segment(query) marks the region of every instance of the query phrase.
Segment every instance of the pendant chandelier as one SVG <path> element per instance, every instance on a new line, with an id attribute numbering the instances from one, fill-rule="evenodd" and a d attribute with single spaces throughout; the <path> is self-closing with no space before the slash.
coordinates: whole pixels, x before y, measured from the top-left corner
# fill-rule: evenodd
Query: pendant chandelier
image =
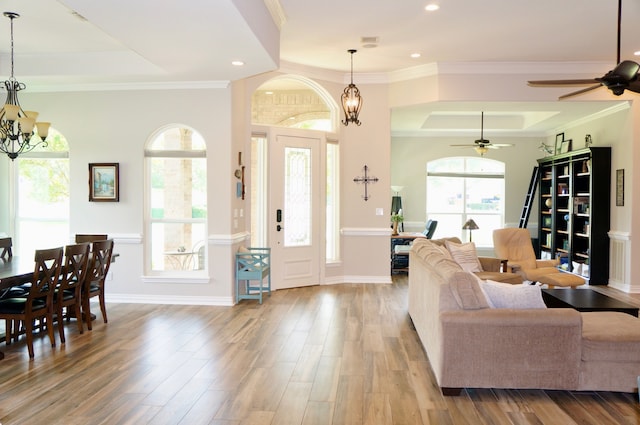
<path id="1" fill-rule="evenodd" d="M 345 114 L 345 119 L 341 122 L 347 127 L 351 121 L 360 127 L 361 123 L 358 118 L 362 104 L 362 99 L 359 90 L 353 82 L 353 54 L 357 52 L 357 50 L 351 49 L 347 51 L 351 54 L 351 83 L 345 88 L 341 97 L 343 109 Z"/>
<path id="2" fill-rule="evenodd" d="M 4 16 L 10 19 L 11 37 L 11 74 L 9 79 L 3 82 L 7 92 L 6 102 L 0 112 L 0 151 L 6 153 L 11 160 L 17 158 L 19 154 L 30 151 L 40 144 L 47 144 L 45 140 L 48 134 L 50 123 L 46 122 L 35 122 L 39 113 L 32 111 L 24 111 L 19 103 L 17 93 L 21 90 L 25 89 L 26 85 L 17 81 L 14 76 L 14 51 L 13 20 L 19 17 L 19 14 L 12 12 L 4 12 Z M 34 133 L 37 128 L 37 135 Z"/>

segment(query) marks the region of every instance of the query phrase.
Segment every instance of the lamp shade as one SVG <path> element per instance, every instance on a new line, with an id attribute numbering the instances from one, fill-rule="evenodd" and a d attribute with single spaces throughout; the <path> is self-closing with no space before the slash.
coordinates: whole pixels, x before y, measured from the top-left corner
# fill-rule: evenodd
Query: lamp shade
<path id="1" fill-rule="evenodd" d="M 467 230 L 475 230 L 480 228 L 478 226 L 473 219 L 468 219 L 464 224 L 462 228 L 462 229 Z"/>
<path id="2" fill-rule="evenodd" d="M 392 196 L 391 213 L 394 214 L 398 213 L 402 208 L 402 198 L 399 196 Z"/>

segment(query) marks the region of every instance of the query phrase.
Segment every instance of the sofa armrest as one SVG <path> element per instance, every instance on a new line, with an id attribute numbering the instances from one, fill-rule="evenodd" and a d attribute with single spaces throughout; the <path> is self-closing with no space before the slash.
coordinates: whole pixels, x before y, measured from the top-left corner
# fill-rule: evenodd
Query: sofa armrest
<path id="1" fill-rule="evenodd" d="M 442 369 L 436 373 L 440 387 L 461 388 L 522 388 L 563 389 L 577 388 L 578 384 L 581 346 L 581 329 L 582 325 L 580 313 L 572 309 L 484 309 L 471 311 L 445 311 L 440 314 L 442 330 Z"/>
<path id="2" fill-rule="evenodd" d="M 507 272 L 507 261 L 502 259 L 491 257 L 478 257 L 481 265 L 484 271 L 495 272 Z"/>

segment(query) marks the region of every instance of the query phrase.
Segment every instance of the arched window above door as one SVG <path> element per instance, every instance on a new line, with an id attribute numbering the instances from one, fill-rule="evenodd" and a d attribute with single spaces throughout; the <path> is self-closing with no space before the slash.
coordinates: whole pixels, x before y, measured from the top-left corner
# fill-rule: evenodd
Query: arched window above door
<path id="1" fill-rule="evenodd" d="M 252 97 L 252 124 L 258 124 L 328 131 L 335 131 L 337 126 L 338 109 L 336 104 L 324 88 L 309 79 L 296 76 L 285 76 L 272 79 L 262 84 L 254 93 Z"/>

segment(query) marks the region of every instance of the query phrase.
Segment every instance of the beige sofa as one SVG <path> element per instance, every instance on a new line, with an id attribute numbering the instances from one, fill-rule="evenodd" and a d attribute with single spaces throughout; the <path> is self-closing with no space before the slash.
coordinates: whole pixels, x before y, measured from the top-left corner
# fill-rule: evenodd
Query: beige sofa
<path id="1" fill-rule="evenodd" d="M 608 312 L 581 313 L 573 309 L 519 308 L 490 308 L 477 278 L 461 269 L 434 241 L 425 239 L 415 241 L 410 252 L 409 293 L 409 313 L 428 357 L 438 384 L 445 395 L 458 394 L 462 388 L 521 388 L 580 390 L 597 390 L 631 392 L 637 391 L 637 378 L 640 374 L 640 319 L 624 313 Z"/>

